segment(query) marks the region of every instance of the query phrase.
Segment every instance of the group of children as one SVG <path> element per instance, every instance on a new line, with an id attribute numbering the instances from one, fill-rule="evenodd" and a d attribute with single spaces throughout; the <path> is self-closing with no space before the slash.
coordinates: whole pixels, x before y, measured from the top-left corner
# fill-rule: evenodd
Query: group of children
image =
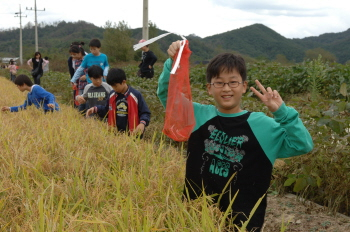
<path id="1" fill-rule="evenodd" d="M 87 117 L 95 116 L 102 120 L 107 119 L 109 125 L 117 128 L 118 132 L 128 132 L 142 135 L 146 127 L 149 123 L 151 113 L 141 93 L 127 84 L 125 72 L 122 69 L 116 68 L 109 69 L 108 59 L 106 55 L 100 52 L 101 44 L 98 39 L 92 39 L 89 44 L 90 53 L 85 56 L 82 46 L 82 42 L 78 45 L 72 45 L 69 51 L 72 57 L 72 63 L 74 63 L 75 72 L 72 76 L 71 81 L 74 91 L 74 97 L 79 111 Z"/>
<path id="2" fill-rule="evenodd" d="M 247 90 L 247 76 L 245 62 L 242 57 L 229 53 L 223 53 L 213 58 L 207 66 L 206 76 L 207 82 L 206 91 L 214 98 L 215 106 L 192 103 L 195 119 L 195 126 L 188 141 L 185 185 L 183 194 L 185 198 L 189 200 L 197 198 L 204 194 L 212 196 L 214 201 L 222 211 L 230 210 L 232 222 L 239 225 L 246 220 L 259 198 L 264 197 L 247 226 L 247 230 L 262 231 L 267 203 L 266 198 L 266 193 L 269 187 L 274 162 L 278 158 L 285 158 L 308 153 L 313 149 L 313 141 L 295 109 L 286 106 L 278 92 L 270 87 L 266 88 L 256 79 L 256 84 L 260 91 L 251 86 L 250 89 L 273 114 L 274 118 L 269 117 L 259 112 L 250 112 L 241 108 L 241 99 Z M 82 80 L 92 84 L 86 84 L 83 91 L 76 97 L 79 103 L 87 103 L 86 117 L 95 114 L 102 118 L 107 117 L 108 124 L 117 127 L 119 131 L 126 131 L 142 134 L 150 121 L 150 112 L 140 92 L 127 85 L 125 72 L 121 69 L 115 68 L 110 69 L 105 55 L 100 52 L 100 44 L 93 40 L 89 45 L 91 53 L 85 56 L 80 65 L 76 70 L 71 80 L 74 86 L 79 85 L 78 79 L 85 76 Z M 43 90 L 40 86 L 33 85 L 23 74 L 16 78 L 15 83 L 21 91 L 28 90 L 27 104 L 17 107 L 3 107 L 2 110 L 16 111 L 20 108 L 25 109 L 26 105 L 34 104 L 38 107 L 41 105 L 45 111 L 57 110 L 58 106 L 52 95 Z M 173 62 L 173 58 L 181 46 L 181 41 L 176 41 L 169 46 L 168 53 L 170 57 L 164 64 L 163 73 L 159 76 L 157 94 L 162 104 L 166 107 L 168 94 L 170 73 Z M 73 54 L 84 54 L 71 48 Z M 233 203 L 231 202 L 237 192 L 238 194 Z M 107 84 L 102 82 L 106 78 Z"/>
<path id="3" fill-rule="evenodd" d="M 101 44 L 98 39 L 92 39 L 89 44 L 91 53 L 86 54 L 82 47 L 83 43 L 73 43 L 69 50 L 71 57 L 68 61 L 69 67 L 71 66 L 74 70 L 72 74 L 71 82 L 74 89 L 74 96 L 78 110 L 87 117 L 95 116 L 102 120 L 107 120 L 109 125 L 116 127 L 119 132 L 125 132 L 138 134 L 142 136 L 146 126 L 149 124 L 151 113 L 141 93 L 127 84 L 125 72 L 121 69 L 113 68 L 109 70 L 109 66 L 107 56 L 100 52 Z M 33 104 L 38 108 L 42 108 L 45 113 L 51 111 L 60 110 L 53 94 L 48 92 L 38 85 L 32 83 L 29 77 L 25 75 L 19 75 L 15 80 L 16 85 L 22 93 L 25 90 L 29 92 L 23 105 L 13 107 L 3 106 L 1 111 L 7 111 L 16 112 L 20 109 L 24 109 Z"/>

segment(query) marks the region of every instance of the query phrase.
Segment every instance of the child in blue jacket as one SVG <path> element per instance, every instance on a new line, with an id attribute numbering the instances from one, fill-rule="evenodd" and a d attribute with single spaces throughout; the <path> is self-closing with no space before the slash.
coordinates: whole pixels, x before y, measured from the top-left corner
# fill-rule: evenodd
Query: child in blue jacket
<path id="1" fill-rule="evenodd" d="M 23 105 L 10 107 L 6 106 L 2 107 L 2 111 L 18 112 L 20 110 L 25 110 L 27 106 L 34 104 L 36 108 L 41 109 L 46 113 L 47 112 L 51 112 L 55 110 L 57 111 L 59 110 L 59 106 L 57 102 L 55 102 L 55 98 L 53 94 L 49 92 L 48 92 L 40 86 L 38 85 L 34 85 L 28 76 L 23 74 L 17 76 L 14 82 L 18 88 L 21 92 L 28 91 L 27 99 L 25 101 Z"/>

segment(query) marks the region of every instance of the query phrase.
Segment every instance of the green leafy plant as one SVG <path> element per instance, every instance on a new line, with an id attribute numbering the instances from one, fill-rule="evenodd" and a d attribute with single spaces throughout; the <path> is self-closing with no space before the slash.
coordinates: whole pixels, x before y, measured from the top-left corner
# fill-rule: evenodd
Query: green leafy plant
<path id="1" fill-rule="evenodd" d="M 308 81 L 310 86 L 311 98 L 312 102 L 317 100 L 320 93 L 324 84 L 327 68 L 327 63 L 323 63 L 321 54 L 319 55 L 317 60 L 312 60 L 312 61 L 308 63 Z"/>
<path id="2" fill-rule="evenodd" d="M 308 166 L 302 165 L 300 174 L 290 174 L 288 175 L 288 179 L 284 182 L 284 186 L 290 186 L 294 183 L 293 191 L 296 192 L 300 192 L 301 190 L 305 190 L 309 185 L 313 187 L 320 187 L 321 185 L 322 180 L 317 173 L 313 171 L 312 167 Z"/>

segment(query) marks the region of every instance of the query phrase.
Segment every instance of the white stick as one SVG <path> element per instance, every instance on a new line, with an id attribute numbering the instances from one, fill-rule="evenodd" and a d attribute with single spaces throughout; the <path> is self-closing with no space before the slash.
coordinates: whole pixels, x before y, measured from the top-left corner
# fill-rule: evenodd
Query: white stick
<path id="1" fill-rule="evenodd" d="M 144 42 L 133 45 L 134 52 L 135 51 L 139 49 L 144 46 L 148 45 L 158 40 L 159 39 L 164 37 L 172 33 L 170 32 L 168 33 L 166 33 L 153 38 L 148 40 Z"/>
<path id="2" fill-rule="evenodd" d="M 139 49 L 144 46 L 148 45 L 170 34 L 172 34 L 172 32 L 168 32 L 170 33 L 165 33 L 153 38 L 148 40 L 144 42 L 133 45 L 134 51 L 138 50 Z M 171 74 L 174 74 L 176 71 L 179 65 L 180 60 L 182 55 L 182 52 L 186 42 L 186 38 L 183 36 L 179 34 L 178 35 L 183 39 L 181 43 L 182 43 L 181 47 L 180 47 L 176 61 L 172 70 L 171 69 Z M 176 34 L 175 32 L 174 34 Z"/>
<path id="3" fill-rule="evenodd" d="M 182 55 L 183 49 L 186 43 L 186 39 L 184 39 L 180 42 L 182 43 L 178 53 L 177 58 L 174 65 L 172 70 L 171 70 L 170 74 L 175 74 L 175 73 L 178 68 L 180 61 Z"/>

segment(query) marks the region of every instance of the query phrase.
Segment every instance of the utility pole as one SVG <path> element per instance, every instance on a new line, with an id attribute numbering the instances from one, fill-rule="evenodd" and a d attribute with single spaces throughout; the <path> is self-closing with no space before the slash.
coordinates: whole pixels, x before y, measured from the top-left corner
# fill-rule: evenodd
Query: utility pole
<path id="1" fill-rule="evenodd" d="M 24 17 L 28 17 L 25 15 L 22 16 L 21 7 L 21 5 L 19 5 L 19 12 L 14 13 L 17 15 L 13 17 L 19 17 L 20 19 L 20 55 L 19 53 L 20 59 L 20 65 L 24 64 L 23 63 L 23 58 L 22 43 L 22 27 L 21 18 Z"/>
<path id="2" fill-rule="evenodd" d="M 143 26 L 142 35 L 142 39 L 148 40 L 149 39 L 148 20 L 148 0 L 143 0 Z"/>
<path id="3" fill-rule="evenodd" d="M 38 50 L 38 38 L 37 23 L 37 11 L 45 11 L 45 7 L 43 10 L 38 10 L 36 6 L 36 0 L 33 1 L 35 2 L 34 9 L 32 8 L 29 9 L 27 6 L 26 10 L 34 10 L 35 12 L 35 52 L 39 51 Z"/>

